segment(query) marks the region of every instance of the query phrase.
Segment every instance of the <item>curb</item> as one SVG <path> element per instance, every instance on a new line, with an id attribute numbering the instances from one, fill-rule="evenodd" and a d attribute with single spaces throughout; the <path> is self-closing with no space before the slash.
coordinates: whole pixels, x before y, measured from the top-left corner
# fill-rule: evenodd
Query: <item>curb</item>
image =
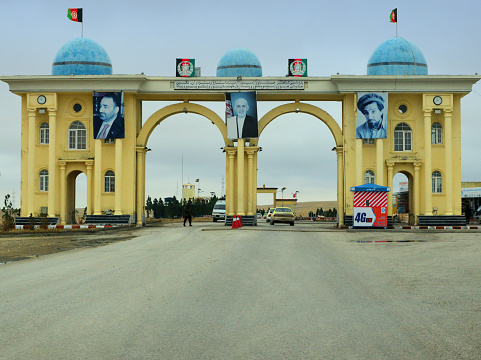
<path id="1" fill-rule="evenodd" d="M 119 227 L 116 225 L 48 225 L 48 229 L 68 229 L 66 230 L 73 229 L 97 229 L 110 228 Z M 24 230 L 30 229 L 30 225 L 16 225 L 15 228 L 17 230 Z M 36 225 L 35 224 L 34 229 L 39 229 L 41 225 Z"/>
<path id="2" fill-rule="evenodd" d="M 388 230 L 390 229 L 401 230 L 456 230 L 456 229 L 463 230 L 477 230 L 480 228 L 477 226 L 393 226 L 389 227 L 383 228 Z M 348 226 L 350 227 L 340 227 L 343 228 L 355 229 L 358 230 L 362 228 L 355 228 L 352 226 Z M 375 229 L 373 228 L 364 228 L 367 229 Z"/>

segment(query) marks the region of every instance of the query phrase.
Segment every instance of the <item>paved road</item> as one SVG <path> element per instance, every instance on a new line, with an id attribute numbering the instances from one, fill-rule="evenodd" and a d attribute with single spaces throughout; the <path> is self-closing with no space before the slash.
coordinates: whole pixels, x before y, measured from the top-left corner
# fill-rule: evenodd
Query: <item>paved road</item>
<path id="1" fill-rule="evenodd" d="M 388 238 L 418 242 L 383 244 L 357 243 L 387 238 L 386 232 L 333 231 L 313 224 L 281 225 L 270 226 L 263 224 L 254 229 L 230 230 L 218 223 L 194 223 L 193 227 L 183 227 L 176 224 L 161 228 L 142 228 L 139 238 L 98 248 L 77 250 L 0 266 L 0 359 L 424 359 L 481 359 L 481 303 L 479 255 L 481 251 L 479 234 L 459 234 L 391 233 Z"/>

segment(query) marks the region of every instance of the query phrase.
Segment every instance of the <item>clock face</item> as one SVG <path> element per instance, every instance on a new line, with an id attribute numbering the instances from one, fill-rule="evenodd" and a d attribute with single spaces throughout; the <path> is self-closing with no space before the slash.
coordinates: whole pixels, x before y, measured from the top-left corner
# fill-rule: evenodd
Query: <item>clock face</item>
<path id="1" fill-rule="evenodd" d="M 433 99 L 433 103 L 436 105 L 441 105 L 443 100 L 442 101 L 442 97 L 438 96 L 435 96 Z"/>
<path id="2" fill-rule="evenodd" d="M 46 103 L 46 97 L 44 95 L 40 95 L 39 97 L 38 95 L 37 101 L 40 105 L 41 103 L 41 105 Z"/>

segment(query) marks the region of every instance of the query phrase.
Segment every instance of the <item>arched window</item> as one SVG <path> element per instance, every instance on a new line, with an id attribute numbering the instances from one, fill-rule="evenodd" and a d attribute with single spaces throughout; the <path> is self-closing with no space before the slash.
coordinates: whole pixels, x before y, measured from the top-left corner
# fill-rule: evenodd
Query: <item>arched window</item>
<path id="1" fill-rule="evenodd" d="M 432 124 L 431 132 L 432 130 L 432 144 L 442 144 L 442 126 L 440 123 L 436 122 Z"/>
<path id="2" fill-rule="evenodd" d="M 69 150 L 86 150 L 86 145 L 87 131 L 85 125 L 79 121 L 74 121 L 70 126 L 68 131 L 69 139 Z"/>
<path id="3" fill-rule="evenodd" d="M 43 192 L 48 192 L 49 180 L 48 170 L 42 170 L 41 172 L 40 170 L 39 181 L 39 190 Z"/>
<path id="4" fill-rule="evenodd" d="M 110 170 L 105 173 L 105 192 L 115 192 L 115 175 L 113 171 Z"/>
<path id="5" fill-rule="evenodd" d="M 374 184 L 375 182 L 375 175 L 373 171 L 371 170 L 367 170 L 364 175 L 364 183 L 367 184 Z"/>
<path id="6" fill-rule="evenodd" d="M 40 127 L 40 144 L 49 144 L 49 124 L 47 123 L 42 123 Z"/>
<path id="7" fill-rule="evenodd" d="M 412 131 L 410 127 L 405 123 L 400 123 L 395 127 L 394 132 L 394 151 L 412 151 Z"/>
<path id="8" fill-rule="evenodd" d="M 438 171 L 434 171 L 432 174 L 432 192 L 435 193 L 442 193 L 442 176 L 441 172 Z"/>

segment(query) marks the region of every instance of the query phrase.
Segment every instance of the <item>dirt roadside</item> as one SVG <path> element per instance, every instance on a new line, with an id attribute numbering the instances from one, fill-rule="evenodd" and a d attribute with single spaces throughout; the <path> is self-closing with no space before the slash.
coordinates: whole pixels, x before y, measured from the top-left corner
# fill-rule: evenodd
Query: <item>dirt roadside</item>
<path id="1" fill-rule="evenodd" d="M 180 219 L 164 219 L 160 220 L 148 221 L 146 227 L 142 228 L 134 227 L 136 226 L 102 229 L 51 230 L 15 230 L 7 232 L 0 232 L 0 264 L 8 262 L 15 261 L 81 248 L 101 246 L 120 241 L 130 240 L 142 234 L 142 230 L 151 227 L 156 227 L 163 226 L 169 223 L 183 221 Z M 208 218 L 195 218 L 195 221 L 213 221 Z"/>

